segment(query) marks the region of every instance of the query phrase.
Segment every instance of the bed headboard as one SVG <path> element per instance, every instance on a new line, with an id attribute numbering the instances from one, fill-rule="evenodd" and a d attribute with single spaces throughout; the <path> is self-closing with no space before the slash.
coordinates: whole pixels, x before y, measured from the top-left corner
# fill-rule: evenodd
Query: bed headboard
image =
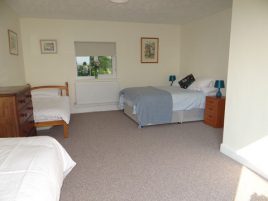
<path id="1" fill-rule="evenodd" d="M 60 94 L 61 96 L 63 95 L 63 91 L 65 91 L 65 95 L 68 96 L 69 96 L 69 93 L 68 82 L 65 82 L 65 85 L 61 86 L 62 85 L 53 85 L 41 86 L 31 87 L 31 90 L 44 89 L 51 89 L 55 88 L 53 89 L 58 89 L 60 90 Z"/>

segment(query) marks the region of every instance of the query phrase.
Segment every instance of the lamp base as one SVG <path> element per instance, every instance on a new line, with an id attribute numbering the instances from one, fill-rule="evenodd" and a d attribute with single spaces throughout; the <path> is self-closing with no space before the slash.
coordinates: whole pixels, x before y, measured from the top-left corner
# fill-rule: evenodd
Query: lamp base
<path id="1" fill-rule="evenodd" d="M 217 99 L 218 98 L 221 98 L 222 96 L 222 94 L 219 87 L 218 90 L 216 94 Z"/>

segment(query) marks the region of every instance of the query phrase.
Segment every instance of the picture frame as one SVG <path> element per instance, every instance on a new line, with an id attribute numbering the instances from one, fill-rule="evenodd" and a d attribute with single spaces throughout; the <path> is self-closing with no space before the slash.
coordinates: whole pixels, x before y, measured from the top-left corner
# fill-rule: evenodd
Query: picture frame
<path id="1" fill-rule="evenodd" d="M 159 55 L 159 38 L 147 37 L 141 37 L 141 63 L 158 63 Z"/>
<path id="2" fill-rule="evenodd" d="M 18 55 L 18 42 L 17 33 L 11 30 L 8 30 L 9 47 L 9 50 L 10 54 L 14 55 Z"/>
<path id="3" fill-rule="evenodd" d="M 57 40 L 51 39 L 44 39 L 40 40 L 41 55 L 42 54 L 56 54 L 57 52 Z"/>

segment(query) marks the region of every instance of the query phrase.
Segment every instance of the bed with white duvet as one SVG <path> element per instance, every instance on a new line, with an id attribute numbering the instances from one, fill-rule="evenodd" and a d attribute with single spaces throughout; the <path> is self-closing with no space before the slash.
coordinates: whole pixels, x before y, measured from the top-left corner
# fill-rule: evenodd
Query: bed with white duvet
<path id="1" fill-rule="evenodd" d="M 68 138 L 68 131 L 70 119 L 70 104 L 68 84 L 67 82 L 62 86 L 58 85 L 42 86 L 31 87 L 31 91 L 33 106 L 33 112 L 35 124 L 36 127 L 49 127 L 58 125 L 63 126 L 64 132 L 64 138 Z M 65 95 L 62 94 L 65 92 Z"/>
<path id="2" fill-rule="evenodd" d="M 34 118 L 35 122 L 45 122 L 49 121 L 64 120 L 68 125 L 70 121 L 70 104 L 69 97 L 67 96 L 58 96 L 44 97 L 36 95 L 32 95 L 33 106 L 33 110 Z"/>
<path id="3" fill-rule="evenodd" d="M 64 179 L 76 164 L 61 145 L 53 138 L 45 136 L 38 137 L 18 138 L 4 138 L 0 139 L 0 201 L 58 201 L 60 197 L 60 193 L 62 185 Z"/>
<path id="4" fill-rule="evenodd" d="M 150 92 L 151 89 L 147 87 L 140 87 L 128 88 L 124 89 L 120 92 L 119 101 L 119 108 L 124 110 L 124 113 L 138 123 L 139 127 L 150 125 L 160 124 L 167 123 L 179 123 L 191 121 L 199 121 L 204 119 L 204 114 L 205 102 L 206 96 L 211 95 L 215 95 L 216 90 L 213 86 L 214 80 L 201 78 L 196 80 L 188 89 L 183 89 L 178 86 L 173 86 L 153 87 L 155 91 L 160 90 L 162 91 L 159 95 L 154 95 L 159 92 Z M 166 102 L 160 101 L 162 104 L 154 103 L 159 102 L 160 97 L 162 99 L 165 94 L 161 93 L 166 92 L 170 97 L 171 101 L 171 106 Z M 163 117 L 166 111 L 163 110 L 164 107 L 169 107 L 171 111 L 171 115 L 169 112 L 169 117 L 164 119 Z M 154 108 L 150 105 L 155 105 Z M 145 90 L 142 88 L 148 88 Z"/>

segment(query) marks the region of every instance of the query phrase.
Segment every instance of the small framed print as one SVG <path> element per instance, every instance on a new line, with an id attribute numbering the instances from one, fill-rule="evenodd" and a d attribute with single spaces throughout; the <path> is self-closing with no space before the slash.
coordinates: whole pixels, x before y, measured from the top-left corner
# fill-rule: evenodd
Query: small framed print
<path id="1" fill-rule="evenodd" d="M 8 30 L 9 46 L 9 50 L 10 54 L 14 55 L 18 55 L 18 41 L 17 34 L 14 32 L 10 30 Z"/>
<path id="2" fill-rule="evenodd" d="M 40 40 L 41 53 L 44 54 L 56 54 L 57 52 L 57 41 L 55 40 Z"/>
<path id="3" fill-rule="evenodd" d="M 141 39 L 141 63 L 158 63 L 159 45 L 159 38 L 155 38 L 143 37 Z"/>

